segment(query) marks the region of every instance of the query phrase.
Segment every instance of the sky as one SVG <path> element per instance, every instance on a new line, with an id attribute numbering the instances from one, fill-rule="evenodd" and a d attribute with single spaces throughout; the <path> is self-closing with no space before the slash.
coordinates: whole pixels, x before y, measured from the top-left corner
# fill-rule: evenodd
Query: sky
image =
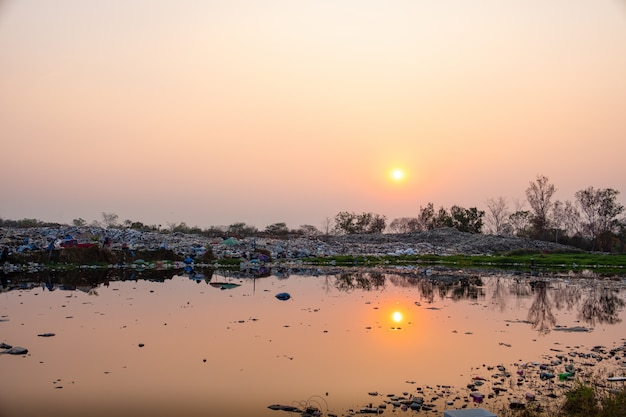
<path id="1" fill-rule="evenodd" d="M 342 211 L 384 215 L 389 220 L 415 216 L 426 204 L 485 208 L 487 199 L 505 197 L 511 204 L 525 201 L 525 189 L 541 174 L 557 187 L 554 199 L 575 201 L 574 192 L 591 186 L 626 191 L 626 0 L 390 0 L 178 0 L 0 0 L 0 217 L 71 223 L 73 219 L 102 220 L 102 212 L 118 214 L 119 218 L 163 226 L 182 222 L 203 228 L 243 222 L 260 228 L 283 221 L 292 229 L 304 224 L 319 227 Z M 400 180 L 393 179 L 391 173 L 398 168 L 404 173 Z"/>

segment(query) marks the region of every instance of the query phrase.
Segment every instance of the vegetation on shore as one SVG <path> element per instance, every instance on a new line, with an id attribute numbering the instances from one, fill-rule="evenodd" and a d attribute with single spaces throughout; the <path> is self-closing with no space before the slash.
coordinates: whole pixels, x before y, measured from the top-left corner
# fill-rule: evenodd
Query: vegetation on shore
<path id="1" fill-rule="evenodd" d="M 609 254 L 582 252 L 546 252 L 525 250 L 493 255 L 448 255 L 444 256 L 431 254 L 415 255 L 338 255 L 319 257 L 297 258 L 298 262 L 303 265 L 318 266 L 372 267 L 383 266 L 406 266 L 426 268 L 430 266 L 441 266 L 459 268 L 478 268 L 504 270 L 512 272 L 545 273 L 561 273 L 590 271 L 598 275 L 607 276 L 626 275 L 626 254 Z M 11 254 L 9 261 L 19 265 L 35 262 L 54 270 L 72 269 L 84 265 L 96 267 L 106 267 L 111 264 L 132 263 L 138 259 L 148 262 L 181 262 L 184 257 L 169 250 L 149 250 L 139 251 L 131 256 L 128 251 L 104 249 L 95 246 L 88 248 L 67 248 L 61 251 L 56 251 L 52 254 L 46 251 L 37 251 Z M 222 267 L 239 267 L 241 259 L 237 258 L 216 259 L 210 250 L 201 257 L 195 260 L 196 263 L 218 264 Z M 271 262 L 277 265 L 293 262 L 294 259 L 278 259 Z"/>
<path id="2" fill-rule="evenodd" d="M 403 266 L 415 265 L 430 266 L 440 265 L 444 266 L 492 268 L 515 271 L 520 270 L 526 271 L 561 272 L 590 270 L 598 274 L 607 275 L 624 274 L 626 270 L 626 254 L 607 254 L 580 252 L 553 252 L 547 253 L 536 251 L 518 251 L 497 255 L 449 255 L 445 256 L 433 255 L 391 255 L 377 256 L 369 255 L 363 256 L 343 255 L 302 259 L 304 263 L 315 265 L 352 266 L 378 266 L 382 265 Z"/>
<path id="3" fill-rule="evenodd" d="M 500 411 L 499 415 L 503 417 L 626 417 L 626 387 L 614 390 L 608 390 L 604 387 L 594 386 L 588 384 L 578 383 L 576 387 L 565 393 L 565 398 L 561 405 L 554 410 L 548 410 L 535 407 L 527 407 L 522 410 L 518 410 L 504 409 Z"/>

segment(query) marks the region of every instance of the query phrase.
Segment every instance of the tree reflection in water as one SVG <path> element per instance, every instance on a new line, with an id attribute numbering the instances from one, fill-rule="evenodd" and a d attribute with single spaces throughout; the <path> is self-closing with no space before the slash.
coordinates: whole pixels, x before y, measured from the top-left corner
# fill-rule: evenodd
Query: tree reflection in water
<path id="1" fill-rule="evenodd" d="M 364 272 L 362 271 L 347 271 L 349 272 L 344 272 L 338 275 L 335 284 L 336 288 L 341 291 L 348 291 L 356 289 L 366 290 L 367 291 L 380 289 L 384 287 L 385 283 L 385 275 L 377 271 Z"/>
<path id="2" fill-rule="evenodd" d="M 497 276 L 493 290 L 492 298 L 495 305 L 499 306 L 500 312 L 504 312 L 506 308 L 507 287 L 501 278 Z"/>
<path id="3" fill-rule="evenodd" d="M 552 305 L 549 299 L 547 290 L 549 285 L 544 281 L 534 281 L 530 283 L 535 295 L 535 298 L 528 312 L 528 321 L 532 324 L 532 328 L 538 330 L 540 334 L 545 334 L 549 333 L 551 328 L 556 324 L 556 318 L 552 312 Z"/>
<path id="4" fill-rule="evenodd" d="M 480 298 L 484 298 L 485 296 L 482 279 L 478 276 L 468 276 L 459 280 L 458 280 L 452 284 L 451 293 L 450 295 L 452 299 L 458 301 L 458 300 L 469 299 L 476 300 Z"/>
<path id="5" fill-rule="evenodd" d="M 579 316 L 583 321 L 592 326 L 599 324 L 615 324 L 620 322 L 619 313 L 626 304 L 624 300 L 620 298 L 616 290 L 604 287 L 596 287 L 590 291 L 587 299 L 583 302 Z"/>
<path id="6" fill-rule="evenodd" d="M 582 296 L 582 291 L 580 285 L 570 285 L 562 283 L 555 289 L 554 296 L 554 301 L 556 310 L 562 310 L 564 307 L 568 310 L 572 310 L 580 300 Z"/>

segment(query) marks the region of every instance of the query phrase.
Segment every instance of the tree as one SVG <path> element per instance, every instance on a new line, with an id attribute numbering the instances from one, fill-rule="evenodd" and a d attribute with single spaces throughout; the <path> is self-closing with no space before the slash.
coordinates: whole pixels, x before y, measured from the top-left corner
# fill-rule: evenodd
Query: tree
<path id="1" fill-rule="evenodd" d="M 504 234 L 507 229 L 508 218 L 510 214 L 508 208 L 508 201 L 503 197 L 501 196 L 496 199 L 489 199 L 486 203 L 487 207 L 485 219 L 489 233 L 500 235 Z"/>
<path id="2" fill-rule="evenodd" d="M 322 233 L 325 235 L 329 235 L 333 230 L 333 220 L 329 217 L 325 217 L 325 218 L 322 222 Z"/>
<path id="3" fill-rule="evenodd" d="M 243 222 L 239 222 L 230 225 L 227 230 L 227 232 L 230 236 L 237 237 L 241 237 L 252 236 L 258 232 L 257 228 L 253 226 L 250 226 Z"/>
<path id="4" fill-rule="evenodd" d="M 549 182 L 549 178 L 539 175 L 534 182 L 530 182 L 529 186 L 526 190 L 526 196 L 533 212 L 531 219 L 534 235 L 539 238 L 545 238 L 550 210 L 552 206 L 551 200 L 556 190 L 555 186 Z"/>
<path id="5" fill-rule="evenodd" d="M 448 227 L 453 227 L 454 223 L 453 219 L 451 215 L 444 207 L 440 207 L 437 213 L 433 219 L 433 229 Z"/>
<path id="6" fill-rule="evenodd" d="M 281 223 L 276 223 L 266 226 L 265 231 L 268 235 L 273 236 L 286 236 L 289 234 L 289 230 L 285 222 L 279 222 Z"/>
<path id="7" fill-rule="evenodd" d="M 528 210 L 519 210 L 509 215 L 509 222 L 511 226 L 512 230 L 512 234 L 516 236 L 528 236 L 528 229 L 531 223 L 530 221 L 531 215 Z"/>
<path id="8" fill-rule="evenodd" d="M 369 213 L 363 213 L 356 216 L 356 221 L 357 233 L 364 233 L 368 234 L 377 233 L 381 233 L 385 230 L 386 226 L 386 220 L 385 216 L 382 216 L 368 212 Z"/>
<path id="9" fill-rule="evenodd" d="M 129 229 L 141 231 L 157 230 L 157 229 L 156 225 L 151 226 L 145 225 L 141 222 L 137 221 L 131 221 L 130 225 L 128 227 Z"/>
<path id="10" fill-rule="evenodd" d="M 451 207 L 450 216 L 452 220 L 452 227 L 454 227 L 461 232 L 474 233 L 481 233 L 483 225 L 483 219 L 485 212 L 481 210 L 480 211 L 475 207 L 468 209 L 456 205 Z"/>
<path id="11" fill-rule="evenodd" d="M 397 218 L 392 221 L 389 225 L 389 229 L 397 233 L 408 233 L 420 230 L 420 226 L 419 219 L 414 217 L 403 217 L 401 218 Z"/>
<path id="12" fill-rule="evenodd" d="M 227 233 L 227 228 L 224 226 L 211 226 L 208 228 L 203 230 L 202 233 L 203 235 L 211 237 L 224 237 Z"/>
<path id="13" fill-rule="evenodd" d="M 301 225 L 298 231 L 304 236 L 317 236 L 321 234 L 321 231 L 316 227 L 312 225 L 311 225 L 303 224 L 305 225 Z"/>
<path id="14" fill-rule="evenodd" d="M 76 218 L 78 219 L 73 219 L 72 224 L 77 227 L 82 227 L 86 226 L 87 222 L 85 220 L 81 218 Z"/>
<path id="15" fill-rule="evenodd" d="M 587 189 L 578 191 L 575 194 L 578 205 L 582 213 L 583 219 L 583 230 L 586 235 L 592 242 L 592 251 L 595 247 L 597 238 L 601 235 L 605 235 L 605 238 L 617 231 L 619 224 L 617 217 L 624 211 L 624 206 L 615 201 L 620 192 L 610 188 L 604 189 L 594 189 L 594 187 L 588 187 Z M 598 249 L 605 250 L 611 248 L 601 247 Z"/>
<path id="16" fill-rule="evenodd" d="M 373 233 L 378 234 L 383 233 L 387 226 L 386 217 L 376 214 L 374 214 L 369 220 L 366 230 L 366 233 Z"/>
<path id="17" fill-rule="evenodd" d="M 559 236 L 560 232 L 564 236 L 574 236 L 578 233 L 579 213 L 574 204 L 570 200 L 563 202 L 558 200 L 554 202 L 552 209 L 552 213 L 550 221 L 551 227 L 553 229 L 555 237 L 555 242 L 558 243 Z"/>
<path id="18" fill-rule="evenodd" d="M 559 232 L 563 227 L 565 216 L 564 205 L 565 204 L 558 200 L 553 203 L 552 215 L 550 223 L 554 231 L 555 239 L 555 243 L 558 243 Z"/>
<path id="19" fill-rule="evenodd" d="M 436 213 L 433 204 L 429 202 L 425 207 L 420 206 L 420 210 L 418 216 L 419 230 L 432 230 L 444 227 L 452 227 L 453 223 L 451 216 L 444 207 L 440 207 Z"/>
<path id="20" fill-rule="evenodd" d="M 434 229 L 434 222 L 435 214 L 434 207 L 433 203 L 429 202 L 425 207 L 420 206 L 418 217 L 418 221 L 420 226 L 420 230 L 430 230 Z"/>
<path id="21" fill-rule="evenodd" d="M 334 231 L 339 234 L 363 234 L 382 233 L 386 227 L 386 218 L 377 214 L 367 213 L 358 214 L 347 212 L 340 212 L 335 217 L 335 222 Z"/>
<path id="22" fill-rule="evenodd" d="M 118 215 L 114 213 L 110 213 L 102 212 L 103 224 L 105 228 L 111 228 L 117 226 Z"/>

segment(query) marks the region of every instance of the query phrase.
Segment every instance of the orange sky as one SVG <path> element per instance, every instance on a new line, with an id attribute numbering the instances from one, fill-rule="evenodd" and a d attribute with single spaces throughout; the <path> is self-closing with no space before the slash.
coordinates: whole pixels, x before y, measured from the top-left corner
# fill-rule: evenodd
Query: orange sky
<path id="1" fill-rule="evenodd" d="M 487 199 L 502 196 L 523 201 L 525 188 L 541 173 L 557 186 L 557 199 L 573 201 L 575 191 L 589 187 L 613 188 L 625 193 L 626 85 L 626 1 L 567 0 L 544 2 L 486 0 L 476 1 L 269 0 L 189 1 L 5 1 L 0 1 L 0 217 L 7 219 L 36 218 L 47 221 L 100 220 L 102 211 L 150 224 L 185 223 L 202 227 L 243 222 L 260 227 L 284 221 L 292 228 L 308 223 L 318 227 L 341 211 L 370 211 L 393 218 L 416 215 L 420 205 L 484 207 Z M 390 171 L 401 166 L 407 175 L 400 184 L 389 180 Z"/>

